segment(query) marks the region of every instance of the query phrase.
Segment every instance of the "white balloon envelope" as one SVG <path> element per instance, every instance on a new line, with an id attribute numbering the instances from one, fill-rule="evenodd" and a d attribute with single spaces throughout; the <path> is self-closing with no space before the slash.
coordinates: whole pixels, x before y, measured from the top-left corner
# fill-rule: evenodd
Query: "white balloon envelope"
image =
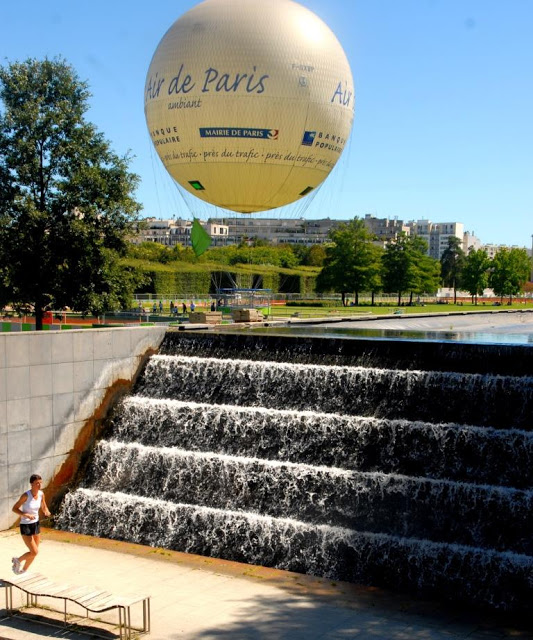
<path id="1" fill-rule="evenodd" d="M 351 131 L 355 101 L 352 75 L 345 53 L 332 31 L 313 12 L 290 0 L 206 0 L 188 11 L 172 25 L 157 47 L 148 71 L 145 89 L 145 115 L 151 139 L 166 169 L 180 185 L 206 202 L 241 213 L 263 211 L 289 204 L 307 195 L 324 181 L 341 155 Z"/>

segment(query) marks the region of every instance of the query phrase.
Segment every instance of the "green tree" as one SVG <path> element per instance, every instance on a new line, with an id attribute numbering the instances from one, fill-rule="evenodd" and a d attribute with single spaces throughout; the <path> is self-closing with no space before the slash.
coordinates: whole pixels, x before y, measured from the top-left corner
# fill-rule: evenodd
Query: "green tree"
<path id="1" fill-rule="evenodd" d="M 290 245 L 293 252 L 297 259 L 299 265 L 304 266 L 323 267 L 326 255 L 326 252 L 323 244 L 314 244 L 310 246 L 297 244 Z"/>
<path id="2" fill-rule="evenodd" d="M 422 238 L 415 236 L 408 236 L 404 232 L 397 237 L 396 241 L 388 243 L 382 258 L 382 274 L 384 290 L 389 293 L 396 292 L 398 296 L 398 305 L 401 305 L 403 293 L 410 293 L 410 302 L 412 303 L 413 293 L 422 293 L 434 290 L 433 281 L 435 277 L 435 260 L 427 257 L 427 244 Z"/>
<path id="3" fill-rule="evenodd" d="M 172 249 L 162 244 L 155 242 L 146 241 L 139 244 L 130 244 L 128 248 L 128 257 L 167 264 L 178 259 L 178 254 Z"/>
<path id="4" fill-rule="evenodd" d="M 442 282 L 444 286 L 453 288 L 454 294 L 454 305 L 457 301 L 457 290 L 461 285 L 462 270 L 464 269 L 466 257 L 461 245 L 460 239 L 455 236 L 450 236 L 448 240 L 448 246 L 444 251 L 441 257 L 441 270 Z"/>
<path id="5" fill-rule="evenodd" d="M 497 295 L 503 300 L 503 296 L 509 296 L 509 301 L 512 302 L 512 297 L 517 295 L 522 291 L 525 284 L 529 279 L 531 265 L 530 260 L 525 249 L 511 248 L 502 248 L 496 253 L 492 262 L 489 277 L 489 284 Z"/>
<path id="6" fill-rule="evenodd" d="M 464 267 L 462 273 L 462 286 L 469 292 L 472 297 L 473 302 L 477 305 L 477 301 L 478 295 L 482 295 L 484 290 L 488 285 L 488 272 L 491 262 L 488 257 L 486 251 L 482 249 L 471 250 L 466 257 Z"/>
<path id="7" fill-rule="evenodd" d="M 282 267 L 291 269 L 296 267 L 300 263 L 296 255 L 292 249 L 292 246 L 287 244 L 281 244 L 277 250 L 277 254 L 279 257 L 279 265 Z"/>
<path id="8" fill-rule="evenodd" d="M 296 257 L 298 265 L 305 265 L 309 263 L 307 261 L 308 259 L 310 247 L 304 245 L 298 244 L 290 245 L 293 252 Z"/>
<path id="9" fill-rule="evenodd" d="M 413 304 L 413 294 L 435 294 L 439 287 L 441 279 L 441 267 L 440 262 L 424 253 L 420 253 L 415 256 L 413 264 L 414 270 L 414 278 L 410 294 L 410 304 Z"/>
<path id="10" fill-rule="evenodd" d="M 298 264 L 298 259 L 289 245 L 281 245 L 273 246 L 266 243 L 261 243 L 257 246 L 251 246 L 244 245 L 215 248 L 209 250 L 205 255 L 205 261 L 214 261 L 230 265 L 245 264 L 270 265 L 281 267 L 292 268 Z"/>
<path id="11" fill-rule="evenodd" d="M 374 306 L 375 302 L 375 294 L 383 290 L 382 269 L 382 260 L 384 249 L 380 246 L 373 243 L 370 247 L 372 254 L 372 263 L 375 267 L 369 272 L 367 286 L 371 294 L 371 305 Z"/>
<path id="12" fill-rule="evenodd" d="M 372 243 L 372 236 L 365 227 L 363 220 L 354 217 L 354 220 L 340 225 L 331 231 L 329 236 L 333 243 L 325 247 L 326 256 L 323 267 L 317 279 L 316 290 L 321 292 L 334 290 L 342 294 L 343 305 L 346 305 L 346 293 L 353 293 L 355 297 L 355 304 L 359 304 L 359 295 L 362 291 L 369 290 L 380 268 L 380 264 Z"/>
<path id="13" fill-rule="evenodd" d="M 28 60 L 0 67 L 0 260 L 2 267 L 0 279 L 0 303 L 34 307 L 37 330 L 42 328 L 43 311 L 66 306 L 79 310 L 100 313 L 128 304 L 136 281 L 135 273 L 121 266 L 119 257 L 126 254 L 127 240 L 134 232 L 134 223 L 141 208 L 132 195 L 139 178 L 128 170 L 130 158 L 117 156 L 95 126 L 85 120 L 90 95 L 86 83 L 80 80 L 74 70 L 62 59 Z"/>
<path id="14" fill-rule="evenodd" d="M 306 260 L 301 262 L 302 265 L 318 267 L 323 267 L 326 257 L 326 252 L 324 246 L 321 244 L 315 244 L 310 247 L 307 255 Z"/>

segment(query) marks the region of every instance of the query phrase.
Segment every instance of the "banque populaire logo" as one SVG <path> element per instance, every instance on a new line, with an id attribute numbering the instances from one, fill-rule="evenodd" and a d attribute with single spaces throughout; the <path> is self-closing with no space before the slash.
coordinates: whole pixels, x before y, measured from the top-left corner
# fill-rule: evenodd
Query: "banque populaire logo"
<path id="1" fill-rule="evenodd" d="M 302 145 L 307 146 L 312 146 L 316 136 L 316 131 L 305 131 L 303 137 L 302 141 Z"/>
<path id="2" fill-rule="evenodd" d="M 341 153 L 344 147 L 346 140 L 340 136 L 333 133 L 329 133 L 321 131 L 304 131 L 301 143 L 302 146 L 308 146 L 331 151 L 335 153 Z"/>

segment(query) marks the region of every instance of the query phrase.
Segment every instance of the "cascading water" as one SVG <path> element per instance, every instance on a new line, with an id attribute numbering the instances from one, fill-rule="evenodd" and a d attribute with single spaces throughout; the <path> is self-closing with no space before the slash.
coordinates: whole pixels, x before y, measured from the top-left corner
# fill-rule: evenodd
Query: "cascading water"
<path id="1" fill-rule="evenodd" d="M 282 350 L 262 348 L 236 358 L 232 336 L 211 337 L 168 335 L 160 355 L 151 357 L 133 395 L 123 400 L 109 425 L 107 438 L 96 445 L 81 486 L 65 496 L 58 525 L 62 528 L 94 535 L 388 587 L 513 611 L 525 611 L 533 594 L 533 377 L 495 371 L 474 373 L 455 355 L 449 359 L 459 364 L 456 371 L 396 367 L 380 366 L 376 353 L 352 361 L 330 345 L 323 358 L 315 353 L 305 362 L 301 341 L 293 343 L 296 363 L 291 363 L 290 342 L 284 341 Z"/>

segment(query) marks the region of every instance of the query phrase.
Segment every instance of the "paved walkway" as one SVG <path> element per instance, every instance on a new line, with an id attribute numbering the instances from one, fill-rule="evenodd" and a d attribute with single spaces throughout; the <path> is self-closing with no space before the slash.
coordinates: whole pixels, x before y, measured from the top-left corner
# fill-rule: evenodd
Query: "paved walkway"
<path id="1" fill-rule="evenodd" d="M 293 573 L 88 537 L 45 529 L 40 553 L 33 568 L 55 581 L 98 586 L 122 595 L 133 593 L 151 595 L 152 630 L 150 640 L 198 639 L 207 640 L 338 640 L 352 638 L 359 640 L 494 640 L 504 638 L 533 640 L 533 628 L 516 622 L 511 625 L 499 617 L 457 611 L 456 608 L 394 595 L 381 590 L 334 582 Z M 0 639 L 33 640 L 56 637 L 71 640 L 86 640 L 92 636 L 90 627 L 83 632 L 61 630 L 42 624 L 36 616 L 36 609 L 22 617 L 8 618 L 3 607 L 0 611 Z M 11 557 L 22 552 L 22 543 L 17 531 L 0 532 L 0 578 L 11 576 Z M 105 615 L 105 620 L 116 621 L 117 613 Z M 107 626 L 109 639 L 117 636 Z M 0 606 L 5 607 L 5 598 L 0 594 Z M 105 629 L 101 623 L 94 623 L 100 632 Z"/>

